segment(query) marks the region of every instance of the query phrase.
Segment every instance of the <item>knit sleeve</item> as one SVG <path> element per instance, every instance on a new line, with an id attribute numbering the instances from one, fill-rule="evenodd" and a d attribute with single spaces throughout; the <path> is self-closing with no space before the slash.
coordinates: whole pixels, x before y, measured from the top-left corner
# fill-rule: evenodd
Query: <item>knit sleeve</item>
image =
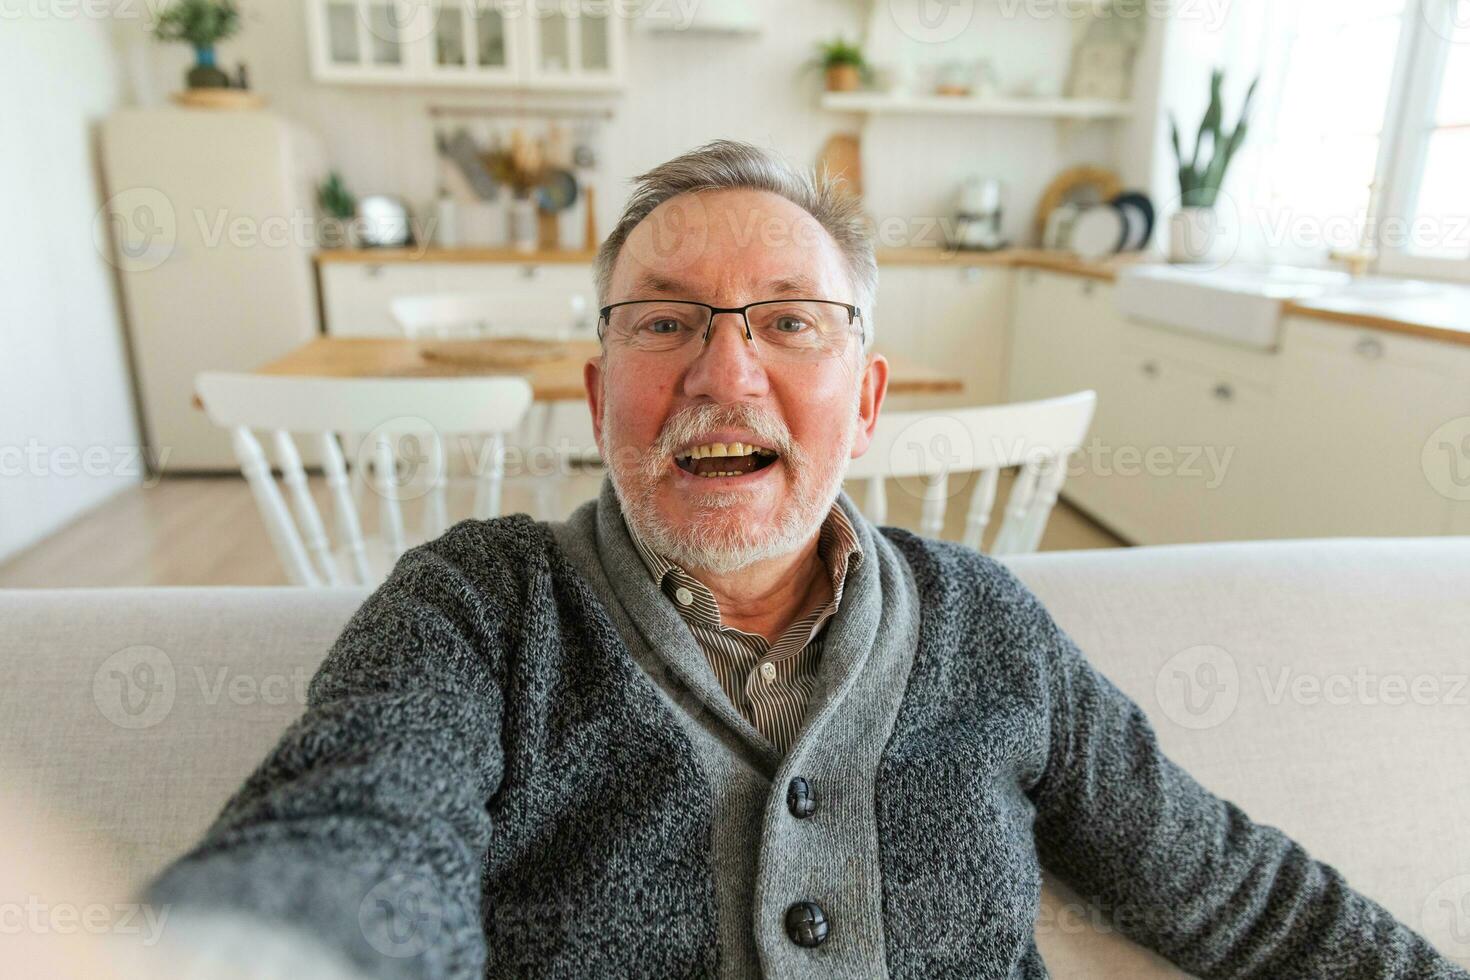
<path id="1" fill-rule="evenodd" d="M 1028 615 L 1038 627 L 1050 710 L 1050 743 L 1044 773 L 1032 790 L 1038 853 L 1043 865 L 1109 914 L 1118 930 L 1194 974 L 1206 978 L 1287 978 L 1470 980 L 1470 975 L 1438 954 L 1430 944 L 1374 902 L 1352 890 L 1337 870 L 1316 860 L 1278 829 L 1252 822 L 1238 807 L 1213 795 L 1165 756 L 1143 711 L 1096 670 L 1028 592 Z"/>
<path id="2" fill-rule="evenodd" d="M 181 920 L 218 913 L 247 916 L 313 936 L 369 977 L 477 978 L 483 975 L 486 953 L 480 915 L 480 878 L 490 832 L 485 803 L 502 780 L 501 699 L 489 662 L 495 639 L 493 624 L 480 621 L 487 604 L 473 601 L 475 587 L 453 563 L 426 547 L 408 553 L 348 624 L 309 686 L 306 711 L 227 805 L 201 844 L 155 879 L 143 896 L 151 903 L 182 911 Z"/>

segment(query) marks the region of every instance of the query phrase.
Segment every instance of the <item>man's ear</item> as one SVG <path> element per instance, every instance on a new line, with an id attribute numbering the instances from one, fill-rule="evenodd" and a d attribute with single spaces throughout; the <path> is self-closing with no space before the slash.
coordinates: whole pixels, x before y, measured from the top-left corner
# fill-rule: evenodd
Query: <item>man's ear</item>
<path id="1" fill-rule="evenodd" d="M 602 446 L 603 398 L 603 379 L 602 375 L 604 368 L 601 356 L 588 359 L 584 366 L 584 384 L 587 401 L 591 416 L 595 441 L 598 446 Z"/>
<path id="2" fill-rule="evenodd" d="M 886 393 L 888 381 L 888 364 L 883 355 L 875 353 L 870 357 L 862 375 L 860 392 L 858 400 L 858 424 L 850 457 L 857 458 L 864 454 L 870 444 Z"/>

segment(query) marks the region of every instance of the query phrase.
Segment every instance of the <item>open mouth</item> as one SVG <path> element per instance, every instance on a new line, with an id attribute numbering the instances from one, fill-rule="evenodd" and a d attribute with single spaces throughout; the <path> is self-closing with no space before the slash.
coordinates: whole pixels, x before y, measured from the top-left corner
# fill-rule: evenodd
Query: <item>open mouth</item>
<path id="1" fill-rule="evenodd" d="M 685 471 L 697 476 L 709 478 L 742 476 L 758 471 L 768 466 L 778 458 L 777 452 L 769 448 L 737 442 L 731 443 L 714 443 L 691 446 L 675 454 L 676 464 Z"/>

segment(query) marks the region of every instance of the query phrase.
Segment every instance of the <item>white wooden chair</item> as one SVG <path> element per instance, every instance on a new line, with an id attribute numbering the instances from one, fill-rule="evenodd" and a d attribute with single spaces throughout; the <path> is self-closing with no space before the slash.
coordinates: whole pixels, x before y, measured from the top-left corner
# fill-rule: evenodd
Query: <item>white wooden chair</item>
<path id="1" fill-rule="evenodd" d="M 1094 413 L 1097 398 L 1093 390 L 1039 401 L 969 408 L 881 414 L 873 440 L 864 456 L 850 462 L 847 478 L 868 480 L 864 510 L 871 521 L 882 524 L 887 518 L 886 479 L 914 480 L 914 489 L 923 499 L 918 533 L 935 538 L 942 534 L 951 474 L 977 472 L 961 542 L 979 550 L 994 507 L 1000 469 L 1020 466 L 1005 506 L 1003 521 L 991 549 L 996 555 L 1035 552 L 1066 475 L 1068 456 L 1082 445 Z"/>
<path id="2" fill-rule="evenodd" d="M 408 546 L 440 535 L 448 524 L 446 495 L 449 437 L 480 436 L 471 469 L 475 483 L 473 516 L 486 519 L 499 513 L 504 467 L 504 434 L 521 422 L 533 396 L 527 380 L 515 377 L 390 379 L 295 377 L 206 372 L 196 378 L 196 388 L 211 421 L 231 431 L 235 453 L 290 581 L 301 586 L 376 584 Z M 330 495 L 338 540 L 334 547 L 309 488 L 301 454 L 291 433 L 310 434 L 316 443 L 307 453 L 319 457 Z M 378 501 L 378 536 L 365 537 L 350 478 L 370 482 Z M 286 495 L 278 487 L 256 431 L 268 432 Z M 401 502 L 415 499 L 422 510 L 418 529 L 406 530 Z"/>
<path id="3" fill-rule="evenodd" d="M 499 285 L 494 291 L 437 293 L 397 297 L 390 302 L 391 314 L 407 339 L 531 338 L 561 340 L 595 336 L 595 316 L 589 316 L 590 300 L 582 292 L 567 292 L 533 282 Z M 560 465 L 598 462 L 590 423 L 583 406 L 533 403 L 523 425 L 510 435 L 513 444 L 527 450 L 535 446 L 551 448 L 559 442 L 569 448 L 556 454 Z M 527 477 L 536 500 L 537 517 L 550 520 L 559 517 L 556 501 L 564 482 L 544 474 Z"/>

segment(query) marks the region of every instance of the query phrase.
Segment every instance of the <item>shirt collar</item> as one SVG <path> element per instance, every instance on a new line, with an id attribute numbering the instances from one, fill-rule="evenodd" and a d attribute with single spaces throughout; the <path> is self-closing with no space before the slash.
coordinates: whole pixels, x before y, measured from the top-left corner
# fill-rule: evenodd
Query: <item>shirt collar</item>
<path id="1" fill-rule="evenodd" d="M 861 544 L 850 520 L 839 504 L 834 502 L 820 529 L 818 540 L 818 553 L 829 573 L 832 588 L 831 609 L 837 609 L 849 572 L 863 559 Z M 664 590 L 670 574 L 676 574 L 680 584 L 690 589 L 713 605 L 716 601 L 706 587 L 686 571 L 648 546 L 629 522 L 625 522 L 636 549 L 655 582 Z"/>

